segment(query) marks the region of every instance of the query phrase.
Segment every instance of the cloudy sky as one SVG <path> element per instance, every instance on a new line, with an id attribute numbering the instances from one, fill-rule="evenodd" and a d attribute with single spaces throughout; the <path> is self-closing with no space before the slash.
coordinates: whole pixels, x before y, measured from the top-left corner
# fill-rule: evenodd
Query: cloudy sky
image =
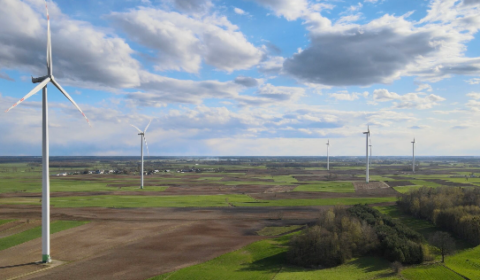
<path id="1" fill-rule="evenodd" d="M 143 128 L 153 119 L 146 136 L 151 156 L 193 155 L 197 156 L 258 155 L 323 156 L 326 151 L 325 142 L 330 139 L 330 155 L 364 155 L 365 138 L 362 133 L 370 124 L 374 155 L 410 155 L 412 137 L 417 139 L 417 155 L 451 155 L 480 156 L 480 20 L 480 0 L 169 0 L 83 1 L 57 0 L 48 2 L 51 21 L 54 75 L 75 100 L 92 122 L 91 128 L 71 103 L 54 87 L 49 86 L 50 138 L 50 155 L 139 155 L 140 140 L 131 124 Z M 46 75 L 46 15 L 43 0 L 2 0 L 0 11 L 0 103 L 4 111 L 33 88 L 30 77 Z M 0 155 L 41 155 L 41 94 L 38 93 L 8 113 L 0 113 Z"/>

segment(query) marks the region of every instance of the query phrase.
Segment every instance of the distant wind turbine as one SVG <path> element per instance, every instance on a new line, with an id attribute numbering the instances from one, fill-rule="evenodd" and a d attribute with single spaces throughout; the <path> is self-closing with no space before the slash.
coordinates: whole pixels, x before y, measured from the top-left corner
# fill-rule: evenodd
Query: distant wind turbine
<path id="1" fill-rule="evenodd" d="M 369 125 L 368 128 L 367 132 L 364 132 L 362 133 L 366 135 L 366 183 L 369 183 L 369 140 L 370 134 Z"/>
<path id="2" fill-rule="evenodd" d="M 147 149 L 148 155 L 149 153 L 149 151 L 147 143 L 145 136 L 145 134 L 152 120 L 150 120 L 150 121 L 144 130 L 145 131 L 142 131 L 137 127 L 133 125 L 130 125 L 133 127 L 137 129 L 139 133 L 137 134 L 141 136 L 141 189 L 143 189 L 144 185 L 144 165 L 143 146 L 143 142 L 145 142 L 145 145 Z"/>
<path id="3" fill-rule="evenodd" d="M 412 170 L 414 174 L 415 172 L 415 137 L 411 143 L 412 143 Z"/>
<path id="4" fill-rule="evenodd" d="M 329 171 L 329 141 L 328 139 L 326 146 L 327 144 L 327 171 Z"/>
<path id="5" fill-rule="evenodd" d="M 48 74 L 44 76 L 36 78 L 32 78 L 32 83 L 40 83 L 33 89 L 29 93 L 8 109 L 7 108 L 6 113 L 36 93 L 43 88 L 42 105 L 42 262 L 47 263 L 51 262 L 50 251 L 50 192 L 49 169 L 49 144 L 48 119 L 47 84 L 50 82 L 77 108 L 90 125 L 89 120 L 76 103 L 54 78 L 53 73 L 51 39 L 49 15 L 46 0 L 45 2 L 47 21 L 47 42 L 46 63 Z"/>

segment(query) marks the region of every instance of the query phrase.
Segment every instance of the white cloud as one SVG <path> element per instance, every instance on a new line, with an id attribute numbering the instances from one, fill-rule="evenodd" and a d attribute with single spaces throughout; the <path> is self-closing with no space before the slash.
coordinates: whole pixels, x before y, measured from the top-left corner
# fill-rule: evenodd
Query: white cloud
<path id="1" fill-rule="evenodd" d="M 262 62 L 258 65 L 258 68 L 261 72 L 269 74 L 278 74 L 281 72 L 285 58 L 284 58 L 280 56 L 273 56 Z"/>
<path id="2" fill-rule="evenodd" d="M 472 110 L 478 112 L 480 112 L 480 101 L 474 100 L 469 100 L 465 105 L 471 109 Z"/>
<path id="3" fill-rule="evenodd" d="M 336 99 L 336 100 L 349 101 L 353 101 L 359 99 L 360 96 L 367 97 L 369 93 L 365 91 L 366 92 L 360 93 L 354 92 L 350 94 L 349 95 L 348 91 L 340 91 L 336 93 L 329 94 L 330 97 Z"/>
<path id="4" fill-rule="evenodd" d="M 240 15 L 244 15 L 249 14 L 247 13 L 243 10 L 239 8 L 235 7 L 234 6 L 234 11 L 235 13 Z"/>
<path id="5" fill-rule="evenodd" d="M 202 15 L 208 13 L 211 8 L 213 7 L 213 3 L 209 0 L 165 0 L 168 2 L 172 3 L 174 7 L 175 8 L 181 12 L 197 16 Z"/>
<path id="6" fill-rule="evenodd" d="M 136 87 L 140 82 L 137 71 L 140 67 L 139 62 L 131 57 L 134 52 L 124 40 L 106 32 L 99 30 L 87 22 L 71 19 L 60 11 L 54 3 L 49 3 L 49 7 L 51 22 L 53 57 L 53 70 L 55 75 L 62 84 L 101 89 L 108 89 L 126 87 Z M 30 5 L 25 2 L 11 0 L 4 0 L 0 12 L 0 62 L 0 69 L 14 69 L 28 72 L 35 76 L 42 76 L 46 74 L 45 60 L 46 32 L 45 6 L 43 1 L 32 1 Z"/>
<path id="7" fill-rule="evenodd" d="M 289 21 L 295 20 L 301 17 L 309 11 L 309 4 L 307 0 L 254 0 L 258 3 L 270 9 L 274 12 L 276 16 L 282 16 Z"/>
<path id="8" fill-rule="evenodd" d="M 426 17 L 419 22 L 407 20 L 412 12 L 399 16 L 386 14 L 365 24 L 353 24 L 359 15 L 353 15 L 342 18 L 333 24 L 331 20 L 317 12 L 310 11 L 302 14 L 302 18 L 310 32 L 311 44 L 301 52 L 285 60 L 283 71 L 303 82 L 337 86 L 359 85 L 366 86 L 378 83 L 388 84 L 403 76 L 416 76 L 418 80 L 434 82 L 456 75 L 480 75 L 480 58 L 465 57 L 466 42 L 471 41 L 480 27 L 480 10 L 462 6 L 461 1 L 433 1 Z M 351 6 L 353 10 L 359 9 L 361 5 Z M 313 61 L 320 61 L 323 63 L 310 63 Z"/>
<path id="9" fill-rule="evenodd" d="M 181 70 L 192 73 L 197 73 L 200 69 L 202 60 L 218 69 L 230 72 L 242 69 L 247 69 L 259 63 L 264 53 L 263 48 L 258 48 L 251 44 L 239 30 L 237 26 L 230 23 L 227 18 L 214 15 L 196 18 L 174 12 L 169 12 L 159 9 L 139 7 L 141 8 L 122 13 L 114 12 L 108 16 L 114 25 L 122 29 L 133 40 L 155 51 L 157 55 L 152 59 L 156 60 L 155 66 L 156 70 Z"/>
<path id="10" fill-rule="evenodd" d="M 478 84 L 480 84 L 480 78 L 474 78 L 464 81 L 471 85 Z"/>
<path id="11" fill-rule="evenodd" d="M 247 106 L 254 105 L 259 106 L 266 105 L 270 105 L 287 102 L 290 103 L 295 101 L 305 94 L 305 89 L 298 87 L 275 86 L 271 84 L 267 83 L 267 84 L 260 86 L 254 96 L 242 95 L 234 98 L 239 101 L 242 106 Z"/>
<path id="12" fill-rule="evenodd" d="M 382 102 L 393 101 L 399 101 L 397 102 L 393 102 L 393 108 L 398 109 L 429 109 L 436 105 L 440 102 L 445 100 L 445 98 L 433 94 L 423 97 L 418 96 L 422 93 L 408 93 L 404 95 L 400 95 L 394 92 L 390 92 L 385 89 L 376 89 L 373 93 L 373 97 L 374 101 Z"/>
<path id="13" fill-rule="evenodd" d="M 432 85 L 426 84 L 419 84 L 416 90 L 417 91 L 424 91 L 431 92 L 433 90 L 431 86 Z"/>
<path id="14" fill-rule="evenodd" d="M 363 6 L 364 5 L 360 2 L 358 2 L 357 5 L 353 5 L 348 8 L 347 11 L 351 12 L 355 12 L 360 10 Z"/>
<path id="15" fill-rule="evenodd" d="M 472 98 L 476 100 L 480 99 L 480 93 L 471 92 L 471 93 L 466 94 L 466 96 Z"/>

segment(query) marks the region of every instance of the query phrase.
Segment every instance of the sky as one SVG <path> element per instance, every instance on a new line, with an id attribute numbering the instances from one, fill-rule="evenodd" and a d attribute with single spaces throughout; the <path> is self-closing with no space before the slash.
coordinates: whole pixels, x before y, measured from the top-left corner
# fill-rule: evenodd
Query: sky
<path id="1" fill-rule="evenodd" d="M 326 156 L 326 141 L 330 141 L 330 156 L 365 155 L 365 132 L 370 126 L 373 156 L 406 156 L 412 153 L 412 139 L 416 138 L 416 156 L 480 156 L 480 35 L 480 0 L 168 0 L 82 1 L 58 0 L 47 2 L 51 21 L 53 75 L 82 109 L 92 124 L 91 128 L 75 107 L 52 85 L 48 85 L 50 154 L 54 156 L 134 156 L 140 153 L 140 138 L 132 124 L 142 129 L 152 120 L 146 135 L 150 156 Z M 44 0 L 3 0 L 0 9 L 0 104 L 4 111 L 34 88 L 30 78 L 47 75 L 46 61 L 47 21 Z M 41 91 L 9 112 L 0 114 L 0 156 L 41 155 Z"/>

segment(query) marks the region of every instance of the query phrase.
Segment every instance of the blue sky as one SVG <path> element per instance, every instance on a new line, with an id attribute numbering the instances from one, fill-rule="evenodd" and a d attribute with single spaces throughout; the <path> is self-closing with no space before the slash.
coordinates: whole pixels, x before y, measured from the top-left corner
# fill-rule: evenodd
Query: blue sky
<path id="1" fill-rule="evenodd" d="M 326 155 L 326 140 L 331 138 L 330 155 L 364 155 L 364 130 L 370 125 L 375 155 L 409 155 L 411 138 L 417 138 L 417 155 L 447 155 L 478 156 L 480 97 L 480 43 L 478 33 L 480 26 L 480 0 L 364 0 L 360 1 L 322 0 L 180 0 L 74 1 L 47 1 L 51 20 L 54 75 L 80 106 L 94 125 L 90 128 L 76 109 L 52 86 L 48 86 L 50 115 L 51 155 L 135 155 L 139 153 L 138 136 L 130 124 L 143 128 L 152 119 L 147 138 L 151 155 L 210 155 L 215 156 L 238 155 L 303 155 L 307 156 Z M 0 101 L 5 110 L 33 88 L 29 77 L 45 75 L 46 17 L 43 0 L 5 0 L 0 10 Z M 36 94 L 10 112 L 0 114 L 0 155 L 41 155 L 41 94 Z"/>

